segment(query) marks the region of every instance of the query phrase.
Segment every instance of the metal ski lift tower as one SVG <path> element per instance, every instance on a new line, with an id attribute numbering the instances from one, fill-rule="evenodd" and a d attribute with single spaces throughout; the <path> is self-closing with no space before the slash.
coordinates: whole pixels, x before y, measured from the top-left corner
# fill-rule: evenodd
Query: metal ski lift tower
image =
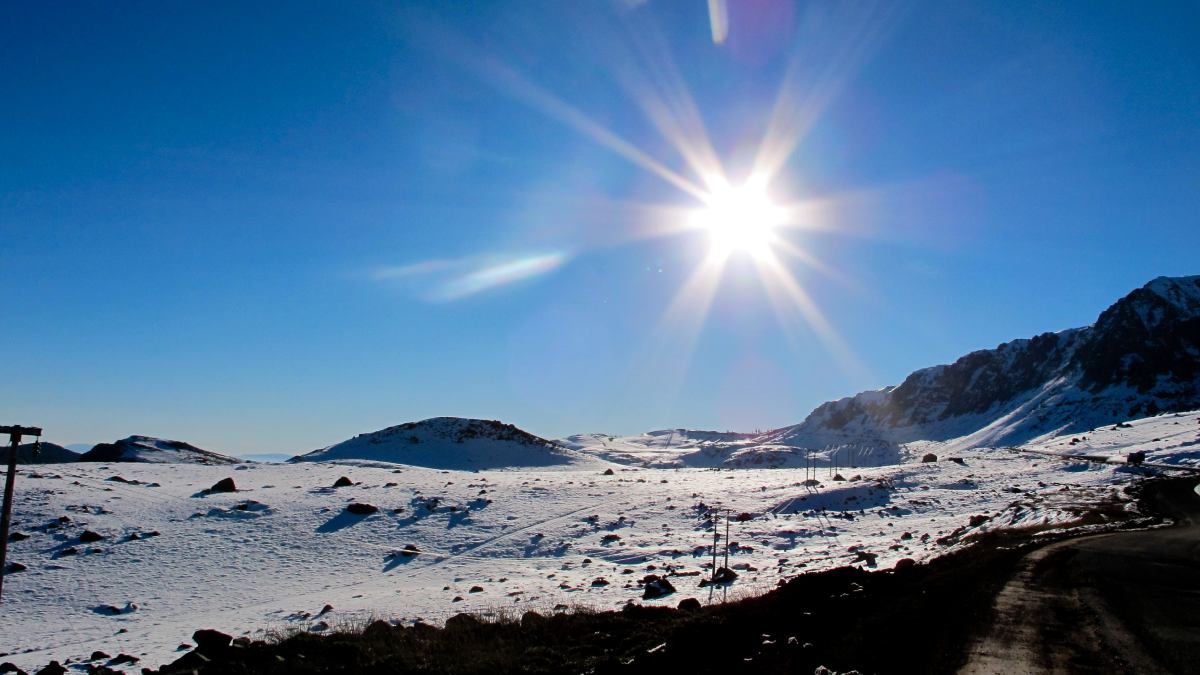
<path id="1" fill-rule="evenodd" d="M 10 438 L 10 447 L 4 491 L 2 517 L 0 517 L 0 601 L 2 601 L 3 584 L 6 568 L 6 557 L 11 517 L 17 458 L 17 449 L 23 436 L 32 436 L 36 439 L 34 447 L 35 454 L 39 449 L 42 429 L 34 427 L 10 426 L 0 426 L 0 435 L 8 434 Z"/>

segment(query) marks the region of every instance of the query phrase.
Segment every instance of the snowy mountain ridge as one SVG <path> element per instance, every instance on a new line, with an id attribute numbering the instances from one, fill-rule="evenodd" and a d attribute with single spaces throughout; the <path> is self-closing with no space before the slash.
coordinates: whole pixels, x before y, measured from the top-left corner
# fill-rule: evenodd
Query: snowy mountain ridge
<path id="1" fill-rule="evenodd" d="M 802 423 L 765 434 L 759 441 L 818 448 L 842 442 L 875 442 L 883 445 L 924 440 L 964 439 L 963 446 L 1015 445 L 1053 433 L 1073 433 L 1105 424 L 1166 412 L 1194 409 L 1200 405 L 1200 276 L 1159 277 L 1121 299 L 1104 311 L 1093 325 L 1004 343 L 994 349 L 974 351 L 951 364 L 917 370 L 898 386 L 862 393 L 818 406 Z"/>
<path id="2" fill-rule="evenodd" d="M 951 451 L 980 447 L 1011 446 L 1165 412 L 1200 408 L 1200 276 L 1159 277 L 1114 303 L 1091 326 L 1046 333 L 970 353 L 951 363 L 916 370 L 900 384 L 820 404 L 801 423 L 760 434 L 716 434 L 678 430 L 623 437 L 584 433 L 561 440 L 565 446 L 615 462 L 652 467 L 709 467 L 742 468 L 803 466 L 810 463 L 891 464 L 919 458 L 918 449 L 932 443 Z"/>
<path id="3" fill-rule="evenodd" d="M 670 429 L 623 437 L 600 434 L 579 434 L 554 442 L 498 421 L 443 417 L 401 424 L 365 434 L 295 457 L 288 461 L 376 461 L 446 469 L 562 467 L 583 463 L 612 463 L 650 467 L 780 468 L 849 461 L 874 465 L 898 463 L 913 458 L 915 444 L 936 443 L 953 449 L 1010 446 L 1155 414 L 1200 408 L 1200 276 L 1156 278 L 1105 309 L 1093 325 L 1019 339 L 967 354 L 952 363 L 923 368 L 910 374 L 902 383 L 821 404 L 800 423 L 761 434 Z M 238 459 L 205 451 L 181 442 L 133 436 L 113 444 L 100 444 L 79 458 L 83 461 L 238 463 Z"/>

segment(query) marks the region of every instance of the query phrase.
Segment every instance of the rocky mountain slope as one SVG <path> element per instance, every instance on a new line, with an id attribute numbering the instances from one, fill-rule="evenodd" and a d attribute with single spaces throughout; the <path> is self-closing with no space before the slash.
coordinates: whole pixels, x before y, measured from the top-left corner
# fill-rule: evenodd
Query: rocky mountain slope
<path id="1" fill-rule="evenodd" d="M 943 441 L 956 438 L 961 446 L 1015 445 L 1052 433 L 1070 433 L 1153 414 L 1200 408 L 1200 276 L 1170 278 L 1161 276 L 1124 297 L 1103 312 L 1092 326 L 1039 335 L 967 354 L 953 363 L 915 371 L 901 384 L 820 405 L 800 424 L 770 432 L 755 442 L 819 448 L 848 443 L 876 444 L 881 448 L 919 440 Z"/>

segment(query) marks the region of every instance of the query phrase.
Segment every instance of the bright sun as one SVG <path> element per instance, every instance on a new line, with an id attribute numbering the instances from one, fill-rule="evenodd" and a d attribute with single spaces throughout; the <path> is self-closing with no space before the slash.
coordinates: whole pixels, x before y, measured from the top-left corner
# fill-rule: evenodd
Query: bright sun
<path id="1" fill-rule="evenodd" d="M 775 229 L 784 222 L 783 209 L 774 204 L 763 188 L 748 184 L 739 187 L 729 186 L 714 190 L 709 196 L 705 207 L 696 212 L 693 217 L 693 225 L 708 232 L 710 237 L 712 255 L 725 258 L 736 253 L 746 253 L 757 259 L 770 257 L 772 244 L 775 240 Z"/>

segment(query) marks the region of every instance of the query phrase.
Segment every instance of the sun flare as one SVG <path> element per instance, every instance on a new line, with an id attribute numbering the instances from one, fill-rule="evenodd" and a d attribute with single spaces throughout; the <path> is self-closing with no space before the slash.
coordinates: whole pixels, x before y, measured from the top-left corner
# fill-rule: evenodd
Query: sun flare
<path id="1" fill-rule="evenodd" d="M 765 189 L 756 184 L 750 183 L 740 186 L 724 186 L 713 191 L 706 200 L 705 206 L 694 213 L 692 225 L 709 233 L 712 255 L 723 259 L 737 253 L 745 253 L 756 259 L 763 259 L 770 256 L 773 244 L 776 240 L 775 229 L 784 223 L 784 211 L 772 201 Z"/>

